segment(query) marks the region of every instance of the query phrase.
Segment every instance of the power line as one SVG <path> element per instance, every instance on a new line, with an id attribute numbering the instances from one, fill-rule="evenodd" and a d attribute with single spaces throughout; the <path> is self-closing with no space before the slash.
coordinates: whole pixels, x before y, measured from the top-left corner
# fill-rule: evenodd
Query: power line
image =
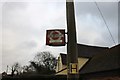
<path id="1" fill-rule="evenodd" d="M 95 0 L 95 5 L 96 3 L 97 8 L 99 11 L 104 22 L 108 30 L 108 32 L 109 32 L 112 39 L 115 44 L 116 44 L 116 43 L 112 35 L 112 33 L 111 33 L 106 21 L 98 5 L 96 1 Z"/>

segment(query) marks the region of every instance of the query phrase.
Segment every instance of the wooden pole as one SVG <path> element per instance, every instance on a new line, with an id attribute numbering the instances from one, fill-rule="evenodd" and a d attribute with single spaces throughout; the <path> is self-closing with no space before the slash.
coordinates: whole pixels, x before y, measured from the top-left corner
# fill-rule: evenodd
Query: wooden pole
<path id="1" fill-rule="evenodd" d="M 67 70 L 68 68 L 67 75 L 67 80 L 78 80 L 79 79 L 78 68 L 78 57 L 77 46 L 76 31 L 75 19 L 74 8 L 74 4 L 73 0 L 71 0 L 69 3 L 68 0 L 66 0 L 66 9 L 67 23 L 68 38 L 67 51 Z"/>

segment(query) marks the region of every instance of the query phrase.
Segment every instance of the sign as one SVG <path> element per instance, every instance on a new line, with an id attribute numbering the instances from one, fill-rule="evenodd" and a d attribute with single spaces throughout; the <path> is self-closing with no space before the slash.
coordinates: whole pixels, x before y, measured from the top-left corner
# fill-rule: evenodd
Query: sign
<path id="1" fill-rule="evenodd" d="M 70 71 L 69 69 L 70 73 L 71 74 L 78 74 L 78 67 L 77 63 L 70 63 Z"/>
<path id="2" fill-rule="evenodd" d="M 65 30 L 64 29 L 60 30 L 62 29 L 56 29 L 54 30 L 47 30 L 46 35 L 46 45 L 53 46 L 64 46 L 65 44 Z"/>

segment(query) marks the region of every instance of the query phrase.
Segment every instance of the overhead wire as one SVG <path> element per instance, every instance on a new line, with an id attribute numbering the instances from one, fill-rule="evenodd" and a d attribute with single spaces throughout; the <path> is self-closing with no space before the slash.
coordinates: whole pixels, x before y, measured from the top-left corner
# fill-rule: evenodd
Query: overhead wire
<path id="1" fill-rule="evenodd" d="M 100 12 L 100 14 L 106 26 L 111 37 L 114 44 L 116 44 L 116 43 L 110 30 L 104 17 L 96 1 L 95 2 L 95 3 L 99 12 Z"/>

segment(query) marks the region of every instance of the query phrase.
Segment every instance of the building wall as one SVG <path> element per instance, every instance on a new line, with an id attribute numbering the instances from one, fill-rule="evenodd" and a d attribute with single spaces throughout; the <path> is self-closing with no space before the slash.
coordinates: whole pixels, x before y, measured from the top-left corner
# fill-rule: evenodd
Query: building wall
<path id="1" fill-rule="evenodd" d="M 80 70 L 85 64 L 89 59 L 88 58 L 84 58 L 80 57 L 82 58 L 78 58 L 78 69 Z"/>
<path id="2" fill-rule="evenodd" d="M 57 73 L 57 75 L 67 75 L 67 69 L 64 68 L 67 68 L 67 65 L 63 65 L 62 62 L 61 55 L 58 59 L 57 68 L 56 67 L 56 72 L 60 71 L 62 72 Z M 85 64 L 89 59 L 88 58 L 84 58 L 80 57 L 82 58 L 78 58 L 78 69 L 80 70 Z M 63 71 L 61 71 L 62 69 Z M 66 70 L 63 70 L 64 69 Z"/>
<path id="3" fill-rule="evenodd" d="M 58 60 L 56 68 L 56 72 L 60 71 L 68 66 L 62 64 L 62 59 L 60 55 L 58 58 Z"/>
<path id="4" fill-rule="evenodd" d="M 67 69 L 64 70 L 56 74 L 57 75 L 67 75 Z"/>
<path id="5" fill-rule="evenodd" d="M 62 63 L 61 56 L 59 56 L 58 59 L 56 68 L 56 72 L 60 71 L 61 69 L 62 71 Z"/>

